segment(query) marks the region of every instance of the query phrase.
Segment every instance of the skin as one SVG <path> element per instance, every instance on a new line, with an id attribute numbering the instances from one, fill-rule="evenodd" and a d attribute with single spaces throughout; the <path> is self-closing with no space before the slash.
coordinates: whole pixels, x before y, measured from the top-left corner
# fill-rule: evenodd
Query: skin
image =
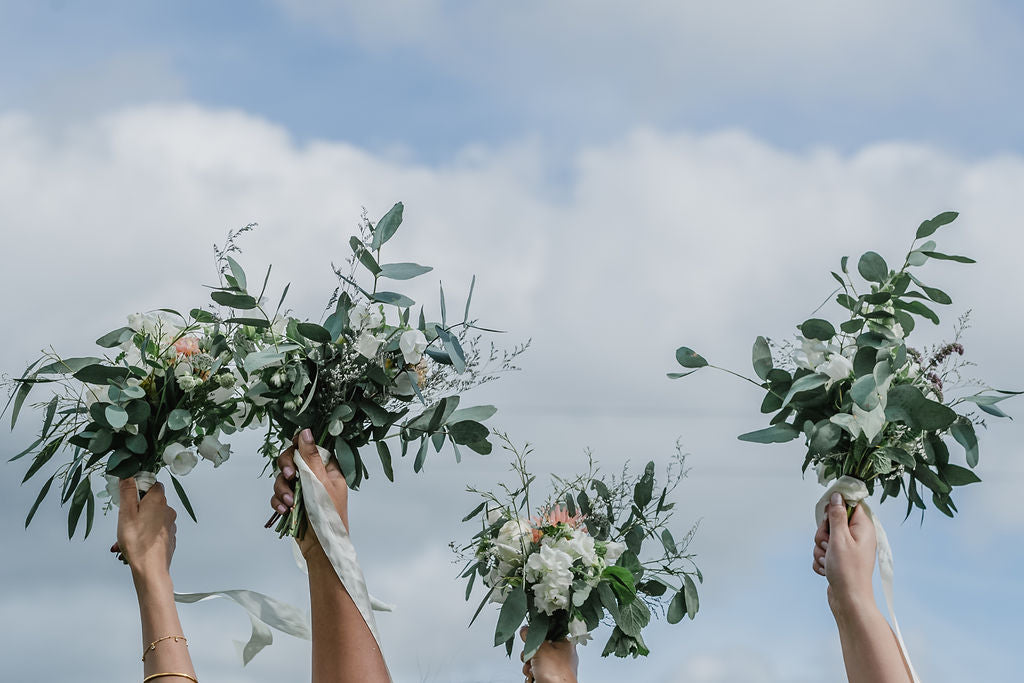
<path id="1" fill-rule="evenodd" d="M 169 570 L 176 543 L 176 513 L 168 506 L 163 485 L 157 482 L 140 502 L 134 478 L 120 481 L 120 501 L 117 532 L 117 541 L 110 551 L 123 554 L 131 570 L 140 608 L 143 651 L 154 641 L 165 636 L 184 636 L 173 597 L 173 585 Z M 183 673 L 195 677 L 195 672 L 185 641 L 169 639 L 158 642 L 145 656 L 144 676 L 160 673 Z M 182 676 L 161 676 L 157 681 L 184 682 L 190 680 Z"/>
<path id="2" fill-rule="evenodd" d="M 813 570 L 828 579 L 828 602 L 838 626 L 847 675 L 850 683 L 911 683 L 912 677 L 894 634 L 875 602 L 872 581 L 876 549 L 876 537 L 873 523 L 859 506 L 848 519 L 846 506 L 840 494 L 834 494 L 827 509 L 827 516 L 817 530 L 813 554 Z"/>
<path id="3" fill-rule="evenodd" d="M 575 647 L 566 640 L 556 642 L 548 641 L 544 642 L 532 658 L 524 663 L 522 671 L 526 678 L 526 683 L 577 683 L 578 658 Z M 525 642 L 528 628 L 524 627 L 520 631 L 520 638 Z"/>
<path id="4" fill-rule="evenodd" d="M 390 679 L 380 649 L 354 602 L 343 586 L 311 527 L 298 545 L 308 565 L 312 620 L 312 683 L 389 683 Z M 271 507 L 286 514 L 294 503 L 294 483 L 297 475 L 295 456 L 301 457 L 326 488 L 346 528 L 350 530 L 348 511 L 348 486 L 335 460 L 324 466 L 310 431 L 305 429 L 296 440 L 295 445 L 286 450 L 278 460 L 279 475 L 275 481 Z"/>

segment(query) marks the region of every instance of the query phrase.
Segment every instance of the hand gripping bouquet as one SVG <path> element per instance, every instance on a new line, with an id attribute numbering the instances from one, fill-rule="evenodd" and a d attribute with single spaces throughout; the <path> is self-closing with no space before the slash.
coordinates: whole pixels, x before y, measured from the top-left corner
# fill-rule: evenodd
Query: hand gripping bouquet
<path id="1" fill-rule="evenodd" d="M 488 601 L 501 604 L 494 640 L 511 654 L 515 636 L 524 620 L 528 627 L 523 660 L 529 660 L 546 640 L 586 644 L 603 621 L 615 625 L 601 656 L 649 655 L 642 633 L 655 613 L 662 613 L 672 625 L 698 611 L 697 581 L 703 579 L 688 548 L 696 526 L 676 541 L 668 527 L 674 504 L 666 500 L 685 475 L 684 458 L 680 453 L 669 470 L 666 484 L 657 495 L 653 461 L 636 477 L 625 466 L 619 477 L 603 478 L 591 459 L 588 472 L 570 479 L 552 478 L 552 492 L 534 509 L 530 489 L 535 480 L 525 466 L 530 447 L 518 451 L 502 434 L 506 449 L 514 454 L 513 469 L 519 479 L 515 486 L 502 485 L 499 494 L 469 489 L 485 499 L 463 521 L 480 516 L 482 528 L 467 545 L 455 550 L 468 559 L 462 577 L 467 579 L 466 596 L 468 600 L 478 576 L 488 590 L 474 616 L 474 621 Z"/>
<path id="2" fill-rule="evenodd" d="M 239 398 L 226 337 L 218 325 L 200 321 L 207 315 L 196 309 L 187 317 L 168 308 L 156 312 L 128 316 L 128 325 L 100 337 L 96 344 L 107 351 L 103 356 L 65 357 L 49 350 L 15 381 L 8 407 L 12 409 L 12 430 L 31 391 L 40 384 L 51 391 L 48 398 L 33 406 L 42 413 L 42 426 L 37 440 L 10 460 L 33 456 L 23 483 L 48 467 L 59 452 L 67 455 L 47 478 L 26 520 L 26 528 L 56 480 L 62 505 L 68 504 L 68 535 L 72 538 L 84 511 L 86 538 L 92 529 L 97 494 L 107 497 L 106 509 L 117 502 L 117 479 L 135 477 L 143 494 L 153 483 L 158 472 L 165 468 L 186 511 L 195 520 L 193 508 L 178 477 L 188 474 L 203 457 L 218 466 L 229 457 L 229 447 L 220 443 L 219 435 L 235 431 Z"/>
<path id="3" fill-rule="evenodd" d="M 335 456 L 350 488 L 357 489 L 371 476 L 367 458 L 379 459 L 385 478 L 394 481 L 393 448 L 403 456 L 414 452 L 413 471 L 421 471 L 431 448 L 438 452 L 448 443 L 459 461 L 463 447 L 482 454 L 490 453 L 489 430 L 483 423 L 497 411 L 493 406 L 460 407 L 460 392 L 497 378 L 500 373 L 514 368 L 513 361 L 527 345 L 506 352 L 481 349 L 481 330 L 469 316 L 472 285 L 461 320 L 449 320 L 442 287 L 439 321 L 428 320 L 422 306 L 413 318 L 414 301 L 406 295 L 383 289 L 384 283 L 406 281 L 433 270 L 415 263 L 379 263 L 382 249 L 402 223 L 403 205 L 399 202 L 375 226 L 364 217 L 358 234 L 349 240 L 352 253 L 345 268 L 334 268 L 340 283 L 328 303 L 329 315 L 321 322 L 302 321 L 279 311 L 269 316 L 261 305 L 262 293 L 254 298 L 248 293 L 244 270 L 226 253 L 225 285 L 212 293 L 213 300 L 247 315 L 227 320 L 238 326 L 230 342 L 246 386 L 247 424 L 265 424 L 267 430 L 262 449 L 270 464 L 300 430 L 310 428 L 325 460 Z M 297 482 L 293 509 L 276 525 L 279 535 L 303 536 L 308 523 L 301 484 Z M 365 273 L 366 288 L 359 283 L 358 272 Z M 267 525 L 271 527 L 280 515 L 273 516 Z"/>
<path id="4" fill-rule="evenodd" d="M 760 412 L 773 415 L 769 427 L 739 436 L 741 440 L 758 443 L 783 443 L 802 437 L 806 446 L 803 470 L 813 465 L 823 486 L 836 479 L 862 491 L 861 498 L 880 488 L 883 499 L 906 496 L 908 517 L 914 507 L 927 508 L 923 495 L 930 489 L 932 504 L 949 517 L 958 510 L 952 499 L 953 488 L 981 481 L 972 470 L 978 463 L 979 446 L 975 428 L 985 426 L 984 416 L 1008 417 L 997 404 L 1019 392 L 993 389 L 965 375 L 972 364 L 964 360 L 963 332 L 968 326 L 969 312 L 960 317 L 952 341 L 915 349 L 908 340 L 920 320 L 940 323 L 933 306 L 953 303 L 944 291 L 924 284 L 915 273 L 929 261 L 975 262 L 967 257 L 937 253 L 934 240 L 923 241 L 941 227 L 954 221 L 958 214 L 949 211 L 921 223 L 911 250 L 898 270 L 891 269 L 881 255 L 869 251 L 860 258 L 856 269 L 865 282 L 858 286 L 849 270 L 846 256 L 841 261 L 841 273 L 831 272 L 839 284 L 836 301 L 846 315 L 839 324 L 815 317 L 800 324 L 795 343 L 776 345 L 759 336 L 753 346 L 753 368 L 759 380 L 742 377 L 766 390 Z M 684 346 L 676 351 L 677 361 L 688 370 L 668 375 L 678 379 L 710 364 L 700 355 Z M 967 468 L 952 462 L 948 439 L 962 446 Z"/>

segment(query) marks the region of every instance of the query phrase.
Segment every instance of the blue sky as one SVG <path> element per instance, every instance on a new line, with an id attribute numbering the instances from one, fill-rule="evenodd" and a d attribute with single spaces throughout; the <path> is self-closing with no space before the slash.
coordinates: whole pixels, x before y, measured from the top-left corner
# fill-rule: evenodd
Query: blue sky
<path id="1" fill-rule="evenodd" d="M 713 683 L 842 681 L 841 659 L 821 580 L 809 570 L 815 481 L 799 479 L 799 448 L 741 445 L 733 436 L 759 425 L 758 399 L 725 376 L 698 375 L 676 384 L 663 378 L 684 343 L 743 370 L 755 334 L 784 337 L 825 298 L 838 257 L 871 249 L 898 257 L 920 220 L 950 208 L 963 212 L 939 246 L 978 258 L 978 266 L 936 265 L 934 278 L 957 302 L 940 328 L 920 329 L 922 344 L 948 336 L 956 312 L 974 308 L 968 348 L 980 375 L 1008 388 L 1024 388 L 1020 351 L 1023 233 L 1017 228 L 1024 163 L 1019 64 L 1024 63 L 1024 13 L 1015 2 L 863 1 L 855 7 L 799 0 L 739 3 L 546 1 L 507 3 L 293 0 L 249 2 L 0 2 L 0 245 L 10 257 L 0 273 L 1 310 L 18 328 L 0 348 L 0 370 L 17 373 L 46 343 L 77 356 L 136 309 L 192 306 L 213 274 L 207 248 L 229 228 L 259 221 L 244 250 L 250 271 L 272 261 L 297 310 L 318 313 L 333 284 L 328 264 L 347 253 L 347 235 L 364 205 L 373 218 L 403 199 L 407 218 L 395 256 L 432 264 L 454 297 L 478 274 L 473 306 L 490 322 L 534 343 L 521 372 L 481 390 L 474 400 L 499 405 L 498 426 L 538 447 L 537 470 L 572 471 L 588 444 L 605 463 L 667 458 L 680 437 L 694 469 L 681 490 L 680 526 L 702 523 L 694 544 L 707 580 L 696 622 L 651 630 L 655 653 L 645 662 L 609 662 L 583 650 L 583 680 Z M 982 435 L 981 484 L 964 489 L 956 521 L 930 514 L 922 526 L 887 504 L 881 510 L 897 555 L 897 610 L 916 665 L 930 682 L 1015 679 L 1024 525 L 1018 494 L 1024 475 L 1016 423 L 1000 423 Z M 494 457 L 430 463 L 425 473 L 355 498 L 356 539 L 372 591 L 401 609 L 380 621 L 387 652 L 400 681 L 516 681 L 518 668 L 488 646 L 489 625 L 464 631 L 473 607 L 464 605 L 447 549 L 472 501 L 462 488 L 491 485 L 506 467 Z M 0 620 L 24 625 L 0 644 L 17 680 L 53 680 L 84 669 L 84 681 L 136 675 L 136 619 L 123 572 L 104 555 L 114 519 L 101 519 L 88 543 L 66 543 L 56 504 L 44 505 L 27 534 L 20 523 L 36 492 L 12 464 L 0 492 L 12 513 L 0 519 Z M 174 574 L 182 591 L 247 586 L 303 604 L 305 594 L 286 547 L 266 537 L 261 527 L 269 492 L 254 456 L 254 439 L 241 438 L 228 465 L 188 476 L 202 524 L 182 524 Z M 248 632 L 245 619 L 227 606 L 201 605 L 182 610 L 201 675 L 225 682 L 301 678 L 308 670 L 306 645 L 284 637 L 243 671 L 227 642 Z M 32 432 L 26 418 L 13 435 L 0 437 L 1 453 L 18 452 Z M 69 657 L 53 658 L 51 637 L 69 643 Z M 417 294 L 432 302 L 436 281 Z"/>

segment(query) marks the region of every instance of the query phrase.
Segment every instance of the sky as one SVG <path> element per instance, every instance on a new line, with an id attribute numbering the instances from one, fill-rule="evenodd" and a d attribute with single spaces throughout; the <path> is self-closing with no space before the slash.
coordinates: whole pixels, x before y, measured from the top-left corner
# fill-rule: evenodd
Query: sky
<path id="1" fill-rule="evenodd" d="M 918 329 L 922 344 L 949 337 L 958 314 L 973 310 L 965 344 L 979 376 L 1002 388 L 1024 388 L 1019 297 L 1024 288 L 1018 198 L 1024 185 L 1024 134 L 1019 124 L 1023 15 L 1016 4 L 989 0 L 829 3 L 555 2 L 486 3 L 294 0 L 247 2 L 0 2 L 0 161 L 1 309 L 10 329 L 0 350 L 0 370 L 14 376 L 47 345 L 76 356 L 134 311 L 201 304 L 215 275 L 210 246 L 233 227 L 261 224 L 244 242 L 243 264 L 254 273 L 273 263 L 272 288 L 288 283 L 295 313 L 316 317 L 334 286 L 330 263 L 342 259 L 363 206 L 373 218 L 403 200 L 406 218 L 391 256 L 436 267 L 412 292 L 430 308 L 439 277 L 452 298 L 464 297 L 475 273 L 474 308 L 483 322 L 508 331 L 501 344 L 533 339 L 520 371 L 465 397 L 500 408 L 493 425 L 535 448 L 534 470 L 567 475 L 584 465 L 587 446 L 604 465 L 667 463 L 679 439 L 692 469 L 678 493 L 678 529 L 700 524 L 692 546 L 705 577 L 697 620 L 651 627 L 646 660 L 603 660 L 595 643 L 581 650 L 580 680 L 714 683 L 843 681 L 841 654 L 822 579 L 810 571 L 816 481 L 799 477 L 800 447 L 745 444 L 734 436 L 761 426 L 756 389 L 710 371 L 670 382 L 675 347 L 689 345 L 719 364 L 746 372 L 754 336 L 785 338 L 826 298 L 839 257 L 875 249 L 892 261 L 903 255 L 920 220 L 951 209 L 962 217 L 937 235 L 942 250 L 976 257 L 978 265 L 931 263 L 928 279 L 955 299 L 939 326 Z M 900 504 L 879 508 L 895 552 L 897 614 L 916 668 L 931 682 L 1016 679 L 1024 516 L 1018 500 L 1024 473 L 1016 422 L 1001 421 L 982 433 L 981 483 L 959 490 L 960 516 L 904 520 Z M 450 453 L 433 457 L 420 475 L 401 462 L 393 487 L 372 478 L 352 500 L 352 532 L 372 593 L 399 608 L 379 618 L 385 654 L 398 681 L 519 681 L 518 661 L 489 646 L 496 612 L 486 610 L 474 626 L 448 545 L 473 533 L 458 521 L 475 503 L 465 486 L 490 487 L 509 475 L 499 452 L 454 463 Z M 10 625 L 0 647 L 12 680 L 130 680 L 138 674 L 138 620 L 128 575 L 107 553 L 115 519 L 100 518 L 89 540 L 67 542 L 62 511 L 48 499 L 27 532 L 22 521 L 38 489 L 20 485 L 20 461 L 0 483 L 8 513 L 0 521 L 0 620 Z M 270 495 L 252 435 L 242 435 L 222 469 L 197 468 L 186 480 L 201 523 L 180 520 L 173 579 L 181 592 L 250 587 L 305 606 L 309 601 L 287 545 L 262 530 Z M 248 620 L 228 604 L 205 603 L 180 610 L 200 677 L 229 682 L 307 679 L 308 644 L 283 635 L 243 670 L 230 640 L 248 637 Z M 36 427 L 27 416 L 0 440 L 0 456 L 21 451 Z"/>

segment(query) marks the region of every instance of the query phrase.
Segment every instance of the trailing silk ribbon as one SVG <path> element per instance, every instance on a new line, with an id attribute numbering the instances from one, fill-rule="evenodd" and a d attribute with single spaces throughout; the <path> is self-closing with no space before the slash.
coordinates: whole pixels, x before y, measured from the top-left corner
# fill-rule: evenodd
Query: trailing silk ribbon
<path id="1" fill-rule="evenodd" d="M 354 601 L 380 647 L 380 639 L 372 611 L 392 611 L 393 607 L 369 596 L 353 545 L 327 491 L 301 458 L 297 458 L 296 463 L 302 481 L 307 515 L 326 553 L 346 590 Z M 301 639 L 311 640 L 311 627 L 308 615 L 296 607 L 254 591 L 236 589 L 232 590 L 192 593 L 175 593 L 174 598 L 177 603 L 189 604 L 216 598 L 230 599 L 244 609 L 249 616 L 252 627 L 250 639 L 244 644 L 236 642 L 244 666 L 257 654 L 273 642 L 272 628 Z M 140 498 L 156 482 L 156 475 L 150 472 L 140 472 L 135 476 Z M 318 448 L 325 465 L 331 456 L 326 450 Z M 298 565 L 305 571 L 304 559 Z M 296 553 L 297 560 L 302 560 L 301 553 Z"/>
<path id="2" fill-rule="evenodd" d="M 815 519 L 819 526 L 827 516 L 827 509 L 833 493 L 839 493 L 849 507 L 860 506 L 874 525 L 877 541 L 877 558 L 880 576 L 889 614 L 898 643 L 914 683 L 920 683 L 909 657 L 894 610 L 894 564 L 892 551 L 883 527 L 866 502 L 868 491 L 864 481 L 848 476 L 842 476 L 832 484 L 818 502 L 815 509 Z"/>

